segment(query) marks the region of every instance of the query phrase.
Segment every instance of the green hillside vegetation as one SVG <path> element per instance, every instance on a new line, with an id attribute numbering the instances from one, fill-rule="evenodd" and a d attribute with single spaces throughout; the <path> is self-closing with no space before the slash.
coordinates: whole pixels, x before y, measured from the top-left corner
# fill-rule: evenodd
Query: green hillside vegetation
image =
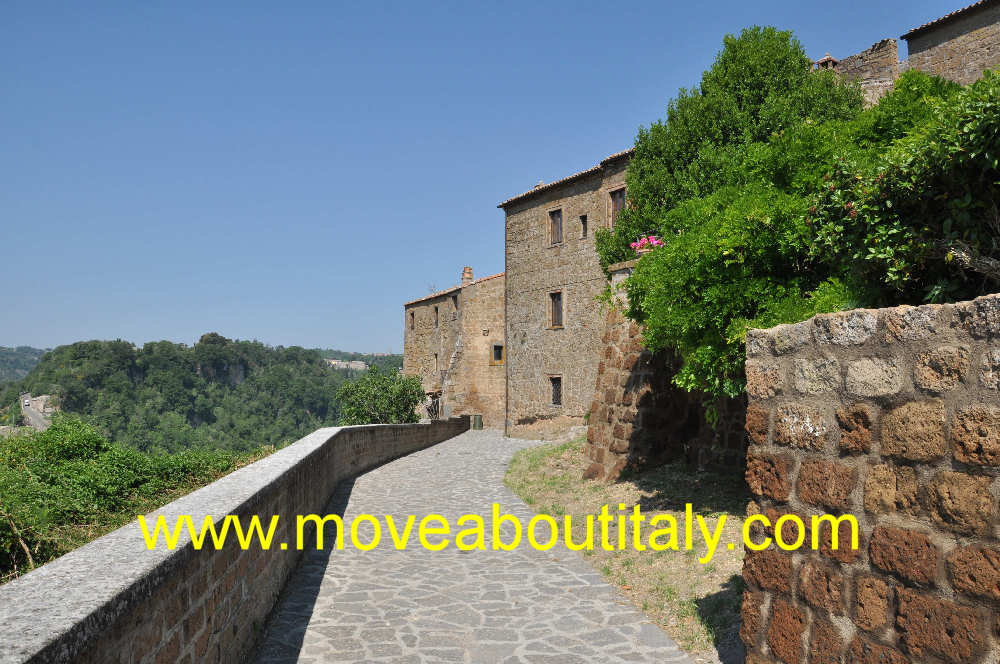
<path id="1" fill-rule="evenodd" d="M 683 91 L 668 105 L 666 118 L 640 130 L 626 179 L 630 200 L 612 230 L 595 233 L 603 266 L 636 257 L 630 244 L 645 235 L 655 235 L 664 243 L 642 258 L 627 283 L 632 318 L 644 323 L 646 347 L 678 353 L 683 363 L 674 380 L 679 386 L 717 396 L 737 396 L 743 393 L 743 345 L 747 329 L 803 320 L 815 314 L 858 307 L 963 299 L 998 290 L 999 275 L 982 271 L 999 258 L 997 204 L 1000 199 L 1000 77 L 992 73 L 967 88 L 914 71 L 903 74 L 890 94 L 865 111 L 859 87 L 827 71 L 813 71 L 801 45 L 790 32 L 754 27 L 727 38 L 715 62 L 695 88 Z"/>
<path id="2" fill-rule="evenodd" d="M 63 411 L 78 415 L 112 441 L 143 450 L 172 452 L 198 446 L 246 452 L 261 445 L 285 445 L 320 427 L 335 425 L 340 417 L 336 390 L 346 381 L 345 373 L 330 369 L 318 351 L 295 347 L 270 347 L 255 341 L 233 341 L 211 332 L 191 347 L 166 341 L 146 343 L 141 349 L 125 341 L 90 341 L 61 346 L 46 354 L 30 374 L 0 391 L 0 402 L 8 407 L 8 421 L 19 417 L 18 392 L 56 395 Z"/>
<path id="3" fill-rule="evenodd" d="M 38 363 L 45 352 L 45 350 L 24 346 L 20 346 L 12 348 L 0 346 L 0 383 L 18 380 L 28 374 Z"/>
<path id="4" fill-rule="evenodd" d="M 260 448 L 249 454 L 192 447 L 176 454 L 146 453 L 125 445 L 110 443 L 91 426 L 72 416 L 56 414 L 52 426 L 46 431 L 0 439 L 0 583 L 51 560 L 144 514 L 267 454 L 272 448 Z"/>

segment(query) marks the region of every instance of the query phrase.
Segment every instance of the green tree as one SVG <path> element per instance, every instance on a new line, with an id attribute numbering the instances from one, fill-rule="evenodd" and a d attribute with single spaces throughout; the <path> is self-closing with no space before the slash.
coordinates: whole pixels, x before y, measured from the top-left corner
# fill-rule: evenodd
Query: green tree
<path id="1" fill-rule="evenodd" d="M 426 398 L 419 378 L 398 373 L 385 373 L 377 368 L 373 368 L 359 379 L 342 384 L 337 394 L 341 407 L 340 425 L 410 423 L 419 421 L 415 408 Z"/>

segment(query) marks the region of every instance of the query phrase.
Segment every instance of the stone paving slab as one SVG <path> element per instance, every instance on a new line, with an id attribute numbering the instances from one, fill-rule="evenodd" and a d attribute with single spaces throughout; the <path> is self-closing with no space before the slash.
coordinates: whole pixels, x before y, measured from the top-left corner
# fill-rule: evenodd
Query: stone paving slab
<path id="1" fill-rule="evenodd" d="M 326 550 L 306 553 L 269 622 L 259 648 L 251 661 L 261 664 L 348 662 L 428 663 L 432 662 L 566 664 L 581 662 L 655 662 L 664 664 L 692 662 L 675 643 L 587 564 L 582 555 L 559 546 L 543 553 L 523 544 L 513 551 L 458 551 L 453 544 L 439 553 L 420 548 L 415 525 L 409 547 L 402 551 L 393 548 L 385 531 L 381 546 L 367 553 L 349 546 L 329 554 L 335 531 L 328 529 Z M 504 513 L 515 515 L 526 526 L 534 512 L 502 484 L 506 468 L 514 452 L 539 442 L 503 438 L 499 432 L 472 431 L 390 463 L 342 485 L 328 507 L 329 513 L 343 513 L 345 524 L 360 513 L 374 514 L 384 523 L 384 514 L 391 514 L 400 525 L 407 515 L 443 514 L 453 526 L 461 514 L 482 514 L 489 528 L 490 505 L 497 501 Z M 358 531 L 363 541 L 368 541 L 372 529 Z"/>

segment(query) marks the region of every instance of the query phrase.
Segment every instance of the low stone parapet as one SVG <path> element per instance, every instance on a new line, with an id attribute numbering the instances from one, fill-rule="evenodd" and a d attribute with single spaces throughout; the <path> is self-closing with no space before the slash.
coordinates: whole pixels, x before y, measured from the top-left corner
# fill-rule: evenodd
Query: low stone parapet
<path id="1" fill-rule="evenodd" d="M 264 552 L 256 541 L 244 551 L 230 532 L 226 546 L 217 551 L 208 544 L 196 551 L 186 531 L 172 551 L 162 544 L 149 551 L 138 523 L 132 522 L 0 588 L 0 663 L 9 664 L 27 662 L 113 662 L 127 664 L 143 662 L 241 662 L 246 657 L 300 555 L 296 547 L 296 515 L 323 514 L 338 482 L 394 459 L 453 437 L 469 429 L 468 416 L 424 424 L 376 425 L 321 429 L 262 460 L 238 470 L 146 516 L 151 529 L 156 517 L 163 515 L 171 529 L 180 515 L 191 515 L 197 528 L 207 514 L 220 526 L 225 515 L 237 515 L 245 525 L 258 515 L 266 531 L 272 515 L 280 516 L 272 548 Z M 303 539 L 313 546 L 311 535 Z"/>

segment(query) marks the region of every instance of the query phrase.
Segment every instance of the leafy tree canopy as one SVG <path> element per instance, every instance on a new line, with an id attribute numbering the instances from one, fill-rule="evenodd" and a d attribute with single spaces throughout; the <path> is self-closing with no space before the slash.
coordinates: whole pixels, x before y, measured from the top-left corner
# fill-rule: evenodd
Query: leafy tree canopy
<path id="1" fill-rule="evenodd" d="M 337 395 L 341 403 L 341 425 L 383 424 L 396 423 L 413 423 L 419 420 L 414 409 L 424 400 L 425 396 L 419 377 L 407 376 L 397 372 L 386 373 L 377 368 L 373 368 L 357 380 L 342 385 Z"/>

